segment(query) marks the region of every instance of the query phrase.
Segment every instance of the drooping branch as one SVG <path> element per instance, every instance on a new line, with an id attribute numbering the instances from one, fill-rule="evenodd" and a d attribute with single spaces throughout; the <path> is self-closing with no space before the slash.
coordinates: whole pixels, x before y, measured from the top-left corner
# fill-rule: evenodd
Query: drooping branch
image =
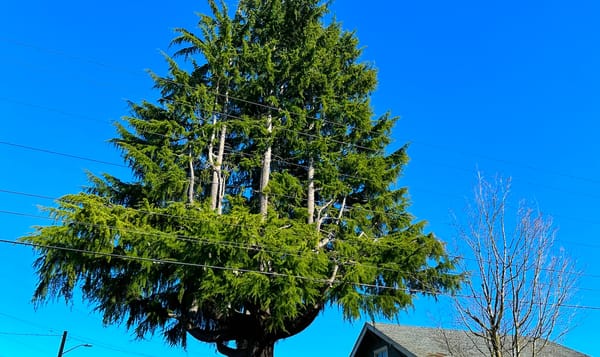
<path id="1" fill-rule="evenodd" d="M 290 337 L 301 332 L 309 326 L 323 309 L 325 304 L 322 302 L 307 307 L 306 311 L 299 317 L 286 321 L 285 325 L 285 329 L 278 334 L 274 336 L 277 339 Z M 337 277 L 339 269 L 339 265 L 336 264 L 330 277 L 327 282 L 327 284 L 322 291 L 322 295 L 325 295 L 327 291 L 331 288 Z"/>
<path id="2" fill-rule="evenodd" d="M 373 130 L 373 112 L 368 99 L 376 84 L 375 70 L 361 62 L 357 39 L 332 20 L 330 25 L 324 26 L 327 1 L 241 1 L 233 19 L 222 0 L 208 0 L 213 14 L 200 16 L 200 38 L 183 29 L 174 43 L 187 46 L 177 52 L 190 61 L 182 68 L 174 68 L 172 81 L 157 80 L 164 109 L 146 102 L 136 106 L 136 114 L 128 121 L 134 131 L 121 130 L 118 141 L 126 159 L 134 170 L 134 182 L 128 184 L 110 179 L 95 181 L 92 194 L 82 194 L 82 204 L 61 204 L 53 211 L 65 224 L 40 229 L 24 241 L 41 246 L 126 250 L 133 260 L 115 257 L 84 269 L 97 279 L 86 285 L 85 296 L 115 322 L 128 320 L 141 336 L 162 329 L 168 342 L 185 344 L 187 337 L 215 344 L 225 356 L 271 357 L 275 340 L 299 333 L 310 325 L 327 304 L 340 304 L 349 320 L 367 311 L 392 315 L 401 311 L 405 304 L 387 304 L 385 300 L 368 301 L 361 295 L 357 304 L 354 289 L 337 288 L 336 276 L 343 270 L 343 262 L 330 263 L 325 254 L 358 264 L 386 264 L 411 260 L 404 275 L 418 273 L 423 266 L 448 258 L 443 248 L 422 257 L 405 256 L 404 250 L 419 251 L 438 243 L 433 235 L 425 235 L 421 226 L 408 223 L 405 199 L 392 193 L 397 169 L 404 165 L 403 157 L 383 157 L 390 130 Z M 75 286 L 67 273 L 81 270 L 82 259 L 92 261 L 93 254 L 75 255 L 56 264 L 57 251 L 40 248 L 38 297 L 70 295 Z M 348 211 L 356 194 L 362 203 L 369 199 L 374 212 L 389 212 L 388 225 L 403 234 L 385 237 L 391 253 L 376 257 L 379 248 L 368 245 L 367 233 L 360 232 L 361 249 L 349 249 L 359 231 L 371 232 L 382 223 L 364 210 Z M 145 296 L 151 291 L 165 296 L 148 301 L 139 314 L 121 313 L 130 296 Z M 452 268 L 450 263 L 433 279 L 446 291 L 455 290 L 459 280 L 446 273 Z M 353 168 L 366 171 L 356 176 L 377 177 L 375 185 L 362 183 L 360 178 L 343 179 Z M 189 110 L 170 101 L 184 95 L 194 114 L 190 119 Z M 361 282 L 377 284 L 369 268 L 359 278 Z M 320 128 L 306 127 L 307 114 L 329 120 L 313 121 Z M 231 109 L 219 93 L 231 89 Z M 401 286 L 403 278 L 390 275 L 390 286 Z M 120 270 L 127 279 L 114 283 L 114 269 Z M 310 248 L 327 250 L 316 257 L 306 254 Z M 343 155 L 341 162 L 328 165 L 325 159 Z M 285 279 L 286 275 L 312 277 L 305 281 Z M 393 121 L 386 117 L 378 121 L 391 129 Z M 256 119 L 260 120 L 262 135 L 256 135 Z M 167 139 L 187 137 L 193 144 Z M 279 93 L 265 92 L 280 83 Z M 347 215 L 353 216 L 346 224 L 339 222 Z M 348 200 L 342 198 L 341 190 L 348 190 Z M 280 130 L 296 134 L 274 135 Z M 312 156 L 308 174 L 304 166 Z M 318 233 L 331 226 L 328 235 Z M 337 236 L 344 229 L 350 234 Z M 311 203 L 303 202 L 305 194 Z"/>
<path id="3" fill-rule="evenodd" d="M 229 357 L 243 357 L 247 356 L 244 351 L 232 348 L 226 345 L 225 341 L 217 341 L 216 345 L 217 347 L 217 351 L 222 354 Z"/>
<path id="4" fill-rule="evenodd" d="M 217 330 L 219 331 L 202 329 L 197 327 L 188 327 L 187 331 L 191 336 L 200 341 L 210 343 L 215 343 L 219 341 L 229 340 L 233 338 L 233 332 L 227 329 L 223 330 Z"/>
<path id="5" fill-rule="evenodd" d="M 324 304 L 321 303 L 310 306 L 308 306 L 306 311 L 302 315 L 295 318 L 287 320 L 284 325 L 285 325 L 285 329 L 281 330 L 277 333 L 272 335 L 272 338 L 277 339 L 281 339 L 290 337 L 295 335 L 301 332 L 305 329 L 315 320 L 318 315 L 324 308 Z"/>
<path id="6" fill-rule="evenodd" d="M 179 321 L 186 324 L 186 329 L 191 336 L 203 342 L 209 342 L 230 341 L 240 339 L 247 339 L 251 340 L 255 339 L 260 332 L 260 316 L 248 314 L 233 311 L 227 316 L 223 316 L 217 319 L 216 324 L 217 328 L 211 328 L 201 327 L 194 324 L 192 319 L 188 317 L 182 316 L 174 317 Z"/>

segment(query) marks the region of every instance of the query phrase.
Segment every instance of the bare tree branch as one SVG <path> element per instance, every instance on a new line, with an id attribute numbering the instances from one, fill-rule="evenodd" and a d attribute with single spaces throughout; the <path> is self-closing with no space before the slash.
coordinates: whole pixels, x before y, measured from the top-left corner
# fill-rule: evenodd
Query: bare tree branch
<path id="1" fill-rule="evenodd" d="M 573 296 L 580 275 L 575 269 L 573 262 L 561 251 L 557 253 L 554 247 L 556 233 L 551 220 L 520 202 L 515 221 L 507 215 L 510 182 L 498 178 L 493 182 L 488 182 L 479 174 L 473 204 L 469 209 L 467 229 L 459 225 L 458 233 L 462 241 L 470 248 L 474 265 L 470 267 L 473 271 L 465 287 L 466 294 L 456 297 L 455 302 L 459 323 L 475 336 L 482 338 L 486 343 L 489 355 L 494 357 L 507 356 L 517 357 L 526 355 L 534 357 L 543 349 L 549 340 L 556 340 L 566 334 L 571 315 L 562 310 Z M 514 230 L 510 230 L 510 222 L 514 222 Z"/>

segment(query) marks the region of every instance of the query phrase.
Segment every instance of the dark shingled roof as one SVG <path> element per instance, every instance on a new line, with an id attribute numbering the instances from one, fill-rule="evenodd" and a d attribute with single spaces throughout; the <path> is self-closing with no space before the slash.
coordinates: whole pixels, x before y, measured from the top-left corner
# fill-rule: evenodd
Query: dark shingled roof
<path id="1" fill-rule="evenodd" d="M 466 331 L 419 327 L 391 324 L 365 324 L 352 352 L 350 357 L 354 357 L 361 340 L 366 333 L 373 333 L 409 357 L 442 357 L 446 356 L 467 357 L 479 357 L 487 355 L 487 350 L 484 340 Z M 552 342 L 548 342 L 537 356 L 542 357 L 590 357 L 584 354 Z M 531 355 L 531 345 L 525 351 L 524 355 Z"/>

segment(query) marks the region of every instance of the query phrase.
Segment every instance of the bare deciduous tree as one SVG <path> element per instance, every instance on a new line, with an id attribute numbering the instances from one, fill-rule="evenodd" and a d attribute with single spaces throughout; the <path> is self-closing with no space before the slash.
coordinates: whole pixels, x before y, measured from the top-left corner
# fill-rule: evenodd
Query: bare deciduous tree
<path id="1" fill-rule="evenodd" d="M 573 261 L 566 257 L 564 250 L 554 248 L 556 232 L 551 220 L 522 202 L 518 206 L 515 219 L 508 214 L 508 199 L 510 188 L 510 180 L 504 182 L 500 177 L 490 183 L 479 174 L 473 203 L 468 210 L 468 224 L 459 226 L 459 237 L 470 249 L 471 256 L 465 257 L 466 271 L 470 271 L 470 278 L 465 285 L 465 293 L 456 298 L 459 323 L 468 329 L 474 338 L 485 340 L 485 347 L 479 347 L 482 353 L 493 357 L 510 356 L 536 356 L 546 345 L 548 341 L 557 340 L 568 332 L 573 310 L 565 306 L 574 295 L 579 276 Z"/>

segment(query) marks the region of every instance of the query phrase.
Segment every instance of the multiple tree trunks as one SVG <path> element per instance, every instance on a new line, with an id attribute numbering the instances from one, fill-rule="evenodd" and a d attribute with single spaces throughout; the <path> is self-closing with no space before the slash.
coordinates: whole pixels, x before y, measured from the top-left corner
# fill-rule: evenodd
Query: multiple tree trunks
<path id="1" fill-rule="evenodd" d="M 522 201 L 518 207 L 514 218 L 509 216 L 511 210 L 509 201 L 510 181 L 498 178 L 488 182 L 480 173 L 473 203 L 467 215 L 468 221 L 460 231 L 460 239 L 471 249 L 473 265 L 464 269 L 474 271 L 473 278 L 465 283 L 468 298 L 455 297 L 460 325 L 485 341 L 487 350 L 481 352 L 496 357 L 505 356 L 539 356 L 549 340 L 558 339 L 569 331 L 572 315 L 568 304 L 576 290 L 579 274 L 573 262 L 562 249 L 555 249 L 554 242 L 556 231 L 552 226 L 552 221 L 537 210 L 529 207 Z"/>
<path id="2" fill-rule="evenodd" d="M 346 320 L 375 315 L 391 318 L 410 304 L 416 291 L 431 295 L 455 290 L 462 277 L 452 273 L 454 265 L 441 243 L 407 212 L 406 190 L 395 183 L 408 159 L 405 146 L 386 155 L 394 119 L 387 114 L 375 119 L 369 98 L 376 86 L 376 70 L 362 62 L 358 39 L 334 21 L 325 24 L 328 2 L 317 0 L 240 0 L 232 17 L 224 2 L 208 0 L 213 14 L 200 16 L 198 35 L 185 29 L 178 29 L 176 57 L 185 59 L 185 68 L 168 55 L 169 73 L 165 76 L 152 75 L 161 98 L 156 102 L 130 103 L 132 113 L 118 129 L 118 137 L 112 141 L 121 151 L 134 176 L 130 183 L 109 175 L 91 176 L 92 184 L 87 191 L 63 197 L 49 212 L 60 224 L 42 228 L 24 240 L 39 246 L 37 301 L 59 296 L 70 300 L 78 287 L 103 315 L 105 323 L 124 323 L 141 338 L 160 330 L 169 344 L 184 345 L 188 336 L 213 344 L 226 356 L 272 356 L 274 342 L 302 332 L 328 304 L 340 306 Z"/>

